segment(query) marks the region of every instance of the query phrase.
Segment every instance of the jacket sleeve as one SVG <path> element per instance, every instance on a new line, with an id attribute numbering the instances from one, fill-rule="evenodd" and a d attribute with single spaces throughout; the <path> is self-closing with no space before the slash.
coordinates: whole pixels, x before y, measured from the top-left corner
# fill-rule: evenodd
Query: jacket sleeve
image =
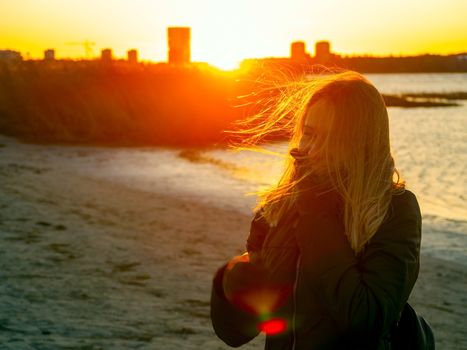
<path id="1" fill-rule="evenodd" d="M 257 327 L 259 320 L 258 316 L 251 313 L 246 312 L 230 302 L 225 296 L 223 288 L 223 277 L 227 265 L 223 265 L 214 276 L 211 294 L 211 319 L 213 327 L 218 337 L 230 346 L 237 347 L 247 343 L 259 334 Z M 261 211 L 258 211 L 251 222 L 250 231 L 247 241 L 247 251 L 260 251 L 269 229 L 269 226 L 266 221 L 261 215 Z"/>
<path id="2" fill-rule="evenodd" d="M 223 291 L 222 280 L 226 265 L 218 270 L 214 278 L 211 295 L 211 319 L 214 330 L 218 337 L 227 344 L 233 347 L 238 347 L 250 341 L 259 334 L 257 327 L 258 321 L 258 317 L 240 309 L 228 301 Z"/>
<path id="3" fill-rule="evenodd" d="M 265 239 L 269 231 L 269 225 L 265 219 L 262 215 L 262 210 L 259 210 L 255 215 L 251 223 L 249 235 L 247 241 L 246 247 L 248 252 L 255 251 L 260 251 L 263 245 Z"/>
<path id="4" fill-rule="evenodd" d="M 297 238 L 301 252 L 301 263 L 300 276 L 306 290 L 318 296 L 323 305 L 344 335 L 375 337 L 380 337 L 398 317 L 417 279 L 419 267 L 419 251 L 421 236 L 421 216 L 415 196 L 407 190 L 403 195 L 393 196 L 391 215 L 383 224 L 367 246 L 358 260 L 345 237 L 342 220 L 338 220 L 330 211 L 311 210 L 304 213 L 296 232 Z"/>

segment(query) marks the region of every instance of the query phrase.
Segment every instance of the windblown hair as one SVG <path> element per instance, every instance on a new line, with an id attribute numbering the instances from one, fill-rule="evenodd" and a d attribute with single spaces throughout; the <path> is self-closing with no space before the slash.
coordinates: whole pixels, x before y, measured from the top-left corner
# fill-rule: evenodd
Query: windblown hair
<path id="1" fill-rule="evenodd" d="M 390 150 L 389 125 L 387 110 L 382 97 L 375 87 L 366 78 L 355 72 L 348 71 L 340 73 L 325 75 L 287 85 L 274 108 L 270 109 L 264 114 L 256 116 L 256 123 L 260 117 L 262 121 L 249 131 L 254 135 L 250 140 L 257 141 L 272 131 L 282 130 L 290 134 L 289 151 L 298 147 L 308 109 L 312 105 L 321 100 L 325 101 L 330 110 L 321 117 L 329 119 L 330 129 L 320 142 L 320 153 L 324 155 L 324 170 L 328 175 L 330 187 L 339 193 L 343 201 L 343 216 L 346 234 L 352 248 L 356 254 L 360 252 L 376 232 L 385 218 L 393 193 L 404 191 L 404 185 L 395 166 Z M 314 176 L 313 170 L 318 166 L 310 159 L 303 174 L 298 175 L 293 157 L 286 157 L 285 170 L 277 185 L 270 189 L 259 194 L 259 200 L 256 210 L 261 209 L 266 220 L 273 226 L 293 207 L 299 193 L 299 184 L 303 179 Z"/>

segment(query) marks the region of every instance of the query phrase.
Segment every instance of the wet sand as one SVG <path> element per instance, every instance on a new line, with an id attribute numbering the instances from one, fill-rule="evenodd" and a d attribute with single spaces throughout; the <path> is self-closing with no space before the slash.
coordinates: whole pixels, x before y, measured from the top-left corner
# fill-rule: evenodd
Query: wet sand
<path id="1" fill-rule="evenodd" d="M 209 299 L 211 279 L 216 269 L 231 256 L 242 252 L 250 218 L 237 212 L 193 202 L 180 197 L 145 191 L 70 170 L 55 161 L 36 160 L 23 150 L 38 146 L 18 147 L 8 144 L 0 149 L 0 299 L 0 344 L 6 349 L 78 348 L 83 349 L 228 349 L 214 334 L 209 321 Z M 420 276 L 411 299 L 416 310 L 428 320 L 434 329 L 439 349 L 467 349 L 467 267 L 423 255 Z M 262 339 L 258 338 L 244 349 L 262 349 Z"/>

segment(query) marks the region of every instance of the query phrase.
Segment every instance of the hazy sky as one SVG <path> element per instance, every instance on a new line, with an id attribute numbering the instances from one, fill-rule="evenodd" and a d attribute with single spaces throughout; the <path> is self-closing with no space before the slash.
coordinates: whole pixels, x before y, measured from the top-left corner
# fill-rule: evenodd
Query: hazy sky
<path id="1" fill-rule="evenodd" d="M 142 59 L 165 61 L 167 56 L 166 27 L 171 26 L 190 26 L 192 30 L 192 61 L 205 61 L 221 67 L 230 68 L 244 58 L 274 56 L 288 56 L 290 43 L 297 40 L 306 41 L 307 52 L 314 53 L 314 43 L 319 40 L 329 40 L 334 52 L 346 54 L 358 53 L 385 54 L 456 53 L 467 51 L 467 0 L 281 0 L 38 0 L 0 0 L 0 49 L 11 48 L 34 57 L 41 57 L 44 49 L 55 48 L 57 57 L 84 57 L 84 47 L 68 43 L 90 40 L 96 43 L 93 54 L 98 55 L 101 48 L 112 47 L 116 57 L 123 57 L 130 48 L 137 48 Z"/>

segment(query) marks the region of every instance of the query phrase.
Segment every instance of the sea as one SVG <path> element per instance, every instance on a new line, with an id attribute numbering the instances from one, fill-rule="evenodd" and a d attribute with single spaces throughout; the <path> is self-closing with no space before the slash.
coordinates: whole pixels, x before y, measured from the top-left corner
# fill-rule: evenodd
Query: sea
<path id="1" fill-rule="evenodd" d="M 467 101 L 456 101 L 460 106 L 446 107 L 388 108 L 390 125 L 392 151 L 398 168 L 408 188 L 417 195 L 423 217 L 422 253 L 467 265 Z M 90 155 L 74 162 L 78 172 L 87 172 L 140 189 L 173 195 L 187 200 L 238 211 L 250 215 L 257 199 L 258 192 L 275 184 L 282 170 L 283 159 L 273 153 L 287 152 L 287 143 L 264 145 L 265 152 L 220 148 L 194 150 L 152 147 L 134 148 L 98 148 L 93 150 Z M 436 74 L 366 74 L 367 78 L 374 83 L 380 92 L 388 94 L 434 92 L 442 93 L 467 91 L 467 73 L 454 73 Z M 87 150 L 75 148 L 76 152 L 91 152 Z"/>

